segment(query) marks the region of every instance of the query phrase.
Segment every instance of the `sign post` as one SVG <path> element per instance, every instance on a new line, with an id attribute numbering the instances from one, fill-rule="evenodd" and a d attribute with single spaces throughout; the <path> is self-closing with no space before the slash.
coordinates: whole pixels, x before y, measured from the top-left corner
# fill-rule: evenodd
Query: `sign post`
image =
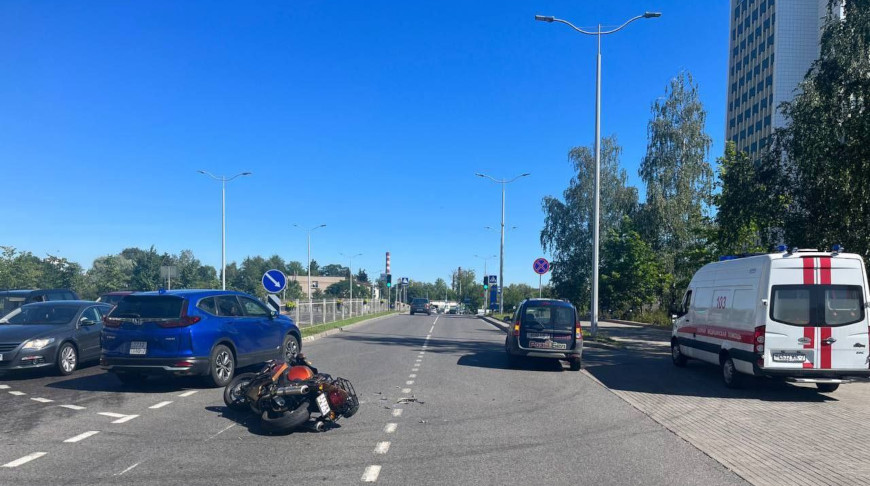
<path id="1" fill-rule="evenodd" d="M 539 298 L 543 297 L 542 296 L 542 276 L 550 271 L 550 265 L 549 261 L 542 257 L 537 259 L 533 263 L 533 268 L 535 272 L 539 275 Z"/>

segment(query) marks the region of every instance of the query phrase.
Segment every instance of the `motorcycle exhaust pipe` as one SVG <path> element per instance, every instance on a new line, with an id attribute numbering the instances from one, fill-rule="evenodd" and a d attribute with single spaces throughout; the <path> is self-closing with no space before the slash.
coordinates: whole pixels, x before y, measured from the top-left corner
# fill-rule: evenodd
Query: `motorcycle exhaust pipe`
<path id="1" fill-rule="evenodd" d="M 282 387 L 275 389 L 275 396 L 301 395 L 306 395 L 309 391 L 309 385 L 292 385 L 290 386 Z"/>

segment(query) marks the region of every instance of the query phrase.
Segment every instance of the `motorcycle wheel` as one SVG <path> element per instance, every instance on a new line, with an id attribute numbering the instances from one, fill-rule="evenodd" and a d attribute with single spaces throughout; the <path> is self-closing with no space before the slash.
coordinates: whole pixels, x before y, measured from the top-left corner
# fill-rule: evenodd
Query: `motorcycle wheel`
<path id="1" fill-rule="evenodd" d="M 239 395 L 239 388 L 244 385 L 249 384 L 258 373 L 244 373 L 238 375 L 232 379 L 224 389 L 223 396 L 224 401 L 227 407 L 235 411 L 242 411 L 247 410 L 249 406 L 247 398 Z"/>
<path id="2" fill-rule="evenodd" d="M 310 417 L 310 413 L 308 409 L 309 405 L 308 401 L 304 400 L 295 410 L 284 412 L 275 416 L 270 417 L 270 411 L 264 411 L 261 416 L 261 422 L 265 430 L 272 431 L 288 431 L 298 427 L 308 421 Z"/>

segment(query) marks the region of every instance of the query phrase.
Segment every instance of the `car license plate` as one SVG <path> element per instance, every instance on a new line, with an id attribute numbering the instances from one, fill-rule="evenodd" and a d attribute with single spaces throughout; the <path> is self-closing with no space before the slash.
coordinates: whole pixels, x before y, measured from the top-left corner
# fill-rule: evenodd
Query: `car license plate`
<path id="1" fill-rule="evenodd" d="M 532 339 L 550 339 L 551 335 L 548 333 L 540 333 L 528 332 L 530 333 L 526 333 L 527 338 Z"/>
<path id="2" fill-rule="evenodd" d="M 792 353 L 783 352 L 779 353 L 773 353 L 773 362 L 800 363 L 806 362 L 807 358 L 805 354 L 801 353 Z"/>
<path id="3" fill-rule="evenodd" d="M 529 348 L 549 349 L 551 348 L 553 343 L 549 341 L 540 342 L 538 341 L 529 341 Z"/>
<path id="4" fill-rule="evenodd" d="M 135 341 L 130 343 L 130 350 L 129 355 L 145 355 L 147 352 L 147 342 L 141 341 Z"/>
<path id="5" fill-rule="evenodd" d="M 330 413 L 331 410 L 328 403 L 327 398 L 325 394 L 319 394 L 316 400 L 317 404 L 322 415 L 326 415 Z"/>
<path id="6" fill-rule="evenodd" d="M 552 348 L 555 349 L 567 349 L 567 344 L 565 343 L 561 343 L 553 342 L 552 344 Z"/>

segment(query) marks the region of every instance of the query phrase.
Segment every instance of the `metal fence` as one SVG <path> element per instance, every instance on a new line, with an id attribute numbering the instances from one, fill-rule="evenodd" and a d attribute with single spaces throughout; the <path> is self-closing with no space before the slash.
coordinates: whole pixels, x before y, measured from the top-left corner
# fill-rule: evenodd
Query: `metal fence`
<path id="1" fill-rule="evenodd" d="M 378 300 L 362 299 L 344 299 L 338 300 L 314 299 L 310 302 L 306 300 L 294 300 L 289 308 L 282 309 L 282 313 L 292 318 L 300 328 L 315 325 L 329 323 L 358 316 L 373 314 L 389 310 L 389 304 Z"/>

